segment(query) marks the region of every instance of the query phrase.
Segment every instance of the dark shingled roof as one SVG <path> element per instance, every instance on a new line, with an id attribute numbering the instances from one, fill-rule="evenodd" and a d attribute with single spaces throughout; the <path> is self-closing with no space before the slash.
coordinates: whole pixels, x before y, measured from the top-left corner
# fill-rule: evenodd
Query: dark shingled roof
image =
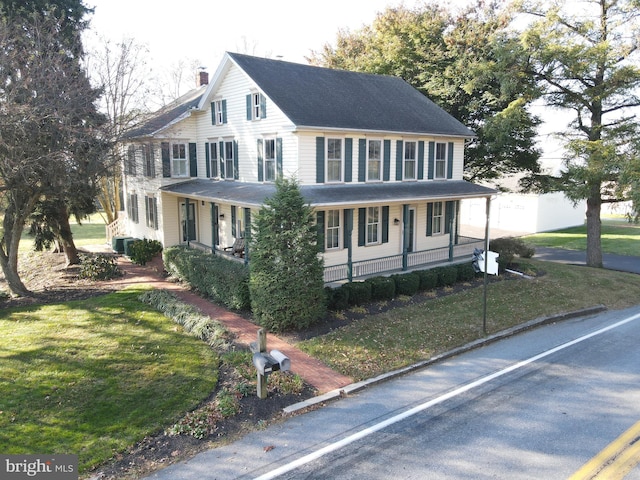
<path id="1" fill-rule="evenodd" d="M 152 114 L 126 134 L 124 138 L 132 138 L 149 136 L 177 120 L 192 109 L 197 107 L 206 89 L 206 86 L 202 86 L 190 91 L 164 107 Z"/>
<path id="2" fill-rule="evenodd" d="M 287 116 L 295 125 L 303 127 L 321 127 L 387 132 L 414 133 L 471 137 L 475 136 L 473 132 L 402 79 L 386 75 L 376 75 L 318 67 L 233 53 L 227 54 Z"/>
<path id="3" fill-rule="evenodd" d="M 312 206 L 365 205 L 375 203 L 383 203 L 429 201 L 437 201 L 445 199 L 473 198 L 489 196 L 496 193 L 496 190 L 464 181 L 446 181 L 399 182 L 362 184 L 346 184 L 301 185 L 300 190 L 306 201 Z M 249 206 L 261 206 L 267 198 L 273 196 L 276 190 L 274 184 L 266 184 L 196 179 L 162 187 L 162 191 L 206 201 L 232 203 Z"/>

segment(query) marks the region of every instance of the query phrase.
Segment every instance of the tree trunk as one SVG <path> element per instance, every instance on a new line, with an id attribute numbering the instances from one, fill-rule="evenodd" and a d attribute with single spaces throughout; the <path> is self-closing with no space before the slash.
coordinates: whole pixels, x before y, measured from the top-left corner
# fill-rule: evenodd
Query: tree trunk
<path id="1" fill-rule="evenodd" d="M 587 266 L 599 268 L 603 267 L 601 243 L 601 205 L 600 186 L 596 185 L 591 187 L 591 194 L 587 201 L 587 208 L 586 212 L 587 224 L 587 238 L 586 261 Z"/>
<path id="2" fill-rule="evenodd" d="M 59 207 L 58 221 L 60 229 L 58 233 L 61 246 L 66 259 L 66 266 L 75 265 L 79 264 L 80 262 L 77 249 L 74 242 L 69 222 L 69 218 L 66 206 L 61 203 Z"/>
<path id="3" fill-rule="evenodd" d="M 13 295 L 18 296 L 31 296 L 32 292 L 26 288 L 18 273 L 18 249 L 23 225 L 24 227 L 24 219 L 15 219 L 8 209 L 5 213 L 4 230 L 4 237 L 1 243 L 0 254 L 0 262 L 6 282 Z"/>

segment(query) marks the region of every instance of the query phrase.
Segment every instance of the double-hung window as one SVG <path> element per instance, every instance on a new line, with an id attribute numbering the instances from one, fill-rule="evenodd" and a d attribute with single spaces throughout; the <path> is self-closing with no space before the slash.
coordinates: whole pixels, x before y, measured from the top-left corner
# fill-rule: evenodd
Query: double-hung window
<path id="1" fill-rule="evenodd" d="M 331 138 L 327 138 L 326 146 L 327 146 L 326 156 L 327 160 L 327 174 L 326 178 L 327 182 L 342 182 L 343 158 L 343 139 Z"/>
<path id="2" fill-rule="evenodd" d="M 403 178 L 405 180 L 416 180 L 416 150 L 416 142 L 409 141 L 404 143 L 404 155 Z"/>
<path id="3" fill-rule="evenodd" d="M 447 147 L 447 143 L 436 143 L 435 148 L 435 178 L 440 179 L 446 178 L 446 165 Z"/>
<path id="4" fill-rule="evenodd" d="M 377 181 L 381 180 L 382 154 L 382 140 L 368 140 L 367 159 L 367 181 Z"/>
<path id="5" fill-rule="evenodd" d="M 326 246 L 326 250 L 337 249 L 340 245 L 340 210 L 327 210 L 326 213 L 326 229 L 325 236 Z"/>
<path id="6" fill-rule="evenodd" d="M 148 177 L 155 177 L 155 167 L 153 150 L 153 146 L 150 144 L 143 144 L 142 148 L 144 163 L 144 175 Z"/>
<path id="7" fill-rule="evenodd" d="M 264 182 L 274 182 L 276 178 L 276 140 L 273 138 L 268 138 L 264 140 Z"/>
<path id="8" fill-rule="evenodd" d="M 158 227 L 157 210 L 157 199 L 152 196 L 145 196 L 146 223 L 147 227 L 155 229 L 159 228 Z"/>
<path id="9" fill-rule="evenodd" d="M 139 223 L 138 210 L 138 201 L 137 194 L 128 194 L 127 210 L 127 214 L 129 219 L 132 223 Z"/>
<path id="10" fill-rule="evenodd" d="M 209 152 L 210 170 L 210 174 L 211 178 L 219 178 L 219 166 L 218 147 L 218 143 L 214 141 L 209 143 Z"/>
<path id="11" fill-rule="evenodd" d="M 432 228 L 432 234 L 436 235 L 437 234 L 443 234 L 444 216 L 443 202 L 434 202 L 433 205 Z"/>
<path id="12" fill-rule="evenodd" d="M 234 165 L 235 167 L 234 156 L 234 143 L 232 140 L 220 142 L 221 150 L 219 153 L 221 163 L 224 168 L 224 179 L 234 179 L 235 172 Z"/>
<path id="13" fill-rule="evenodd" d="M 369 245 L 376 244 L 380 243 L 380 230 L 381 226 L 380 217 L 380 207 L 367 207 L 367 216 L 366 225 L 367 229 L 366 244 Z"/>
<path id="14" fill-rule="evenodd" d="M 174 177 L 185 177 L 188 175 L 187 164 L 187 147 L 185 143 L 173 143 L 172 146 L 171 156 L 172 164 L 172 173 Z"/>
<path id="15" fill-rule="evenodd" d="M 225 100 L 217 100 L 213 102 L 214 114 L 214 120 L 216 125 L 221 125 L 225 123 L 225 105 Z"/>

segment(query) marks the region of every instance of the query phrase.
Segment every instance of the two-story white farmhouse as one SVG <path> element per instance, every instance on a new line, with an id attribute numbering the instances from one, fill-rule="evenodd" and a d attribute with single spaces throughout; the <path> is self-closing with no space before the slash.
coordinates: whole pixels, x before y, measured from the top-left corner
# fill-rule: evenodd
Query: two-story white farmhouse
<path id="1" fill-rule="evenodd" d="M 245 262 L 250 262 L 250 218 L 275 191 L 274 181 L 278 176 L 295 177 L 306 200 L 317 212 L 318 229 L 322 232 L 326 282 L 469 259 L 474 247 L 483 242 L 459 236 L 459 204 L 462 199 L 491 197 L 495 190 L 463 181 L 464 144 L 475 134 L 400 78 L 335 70 L 227 52 L 209 84 L 205 72 L 200 72 L 201 86 L 156 113 L 129 135 L 125 153 L 124 178 L 126 213 L 123 220 L 127 236 L 160 240 L 164 246 L 186 244 L 231 257 L 234 245 Z"/>

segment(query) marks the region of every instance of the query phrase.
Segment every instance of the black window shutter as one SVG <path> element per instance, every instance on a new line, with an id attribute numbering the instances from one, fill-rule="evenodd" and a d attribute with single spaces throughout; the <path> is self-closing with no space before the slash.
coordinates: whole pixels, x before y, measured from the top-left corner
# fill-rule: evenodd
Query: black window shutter
<path id="1" fill-rule="evenodd" d="M 428 236 L 432 236 L 432 230 L 433 208 L 433 203 L 428 203 L 427 206 L 426 231 L 426 235 Z"/>
<path id="2" fill-rule="evenodd" d="M 209 143 L 205 141 L 205 150 L 206 170 L 206 178 L 210 178 L 211 177 L 210 160 L 210 150 Z"/>
<path id="3" fill-rule="evenodd" d="M 358 246 L 365 246 L 366 240 L 366 208 L 358 208 Z"/>
<path id="4" fill-rule="evenodd" d="M 325 165 L 325 137 L 316 137 L 316 183 L 324 183 L 325 179 L 325 171 L 324 173 Z"/>
<path id="5" fill-rule="evenodd" d="M 158 211 L 157 204 L 157 200 L 155 197 L 152 199 L 153 213 L 154 217 L 153 226 L 154 230 L 158 230 L 159 226 Z"/>
<path id="6" fill-rule="evenodd" d="M 246 116 L 248 121 L 252 121 L 252 98 L 251 94 L 247 94 L 249 95 L 246 95 Z"/>
<path id="7" fill-rule="evenodd" d="M 389 206 L 383 206 L 382 209 L 382 243 L 388 243 L 389 241 Z"/>
<path id="8" fill-rule="evenodd" d="M 454 144 L 453 142 L 449 142 L 448 147 L 448 152 L 447 173 L 447 179 L 452 179 L 453 177 L 453 164 Z"/>
<path id="9" fill-rule="evenodd" d="M 276 176 L 282 179 L 283 175 L 283 153 L 282 138 L 276 138 Z"/>
<path id="10" fill-rule="evenodd" d="M 170 150 L 170 146 L 169 142 L 161 142 L 161 151 L 162 167 L 163 177 L 167 178 L 172 176 L 171 175 Z"/>
<path id="11" fill-rule="evenodd" d="M 453 201 L 447 201 L 445 204 L 445 233 L 448 234 L 451 232 L 451 222 L 453 218 L 454 214 L 454 206 L 455 202 Z"/>
<path id="12" fill-rule="evenodd" d="M 428 179 L 433 179 L 434 177 L 434 171 L 435 149 L 435 142 L 429 142 L 428 147 Z"/>
<path id="13" fill-rule="evenodd" d="M 391 160 L 390 162 L 391 154 L 391 140 L 384 140 L 383 144 L 384 144 L 383 168 L 383 181 L 390 181 L 390 168 Z"/>
<path id="14" fill-rule="evenodd" d="M 261 139 L 257 139 L 257 161 L 258 177 L 258 181 L 260 182 L 264 181 L 263 166 L 263 140 Z"/>
<path id="15" fill-rule="evenodd" d="M 197 171 L 197 148 L 196 143 L 189 143 L 189 151 L 190 173 L 190 177 L 196 177 L 198 176 Z"/>
<path id="16" fill-rule="evenodd" d="M 317 237 L 318 251 L 325 251 L 324 235 L 325 223 L 325 211 L 318 211 L 316 216 L 317 218 Z"/>
<path id="17" fill-rule="evenodd" d="M 418 179 L 420 180 L 424 179 L 424 141 L 419 141 L 418 144 Z"/>
<path id="18" fill-rule="evenodd" d="M 353 145 L 353 138 L 346 138 L 345 141 L 345 182 L 352 182 L 352 167 Z"/>
<path id="19" fill-rule="evenodd" d="M 237 239 L 236 219 L 236 206 L 232 204 L 231 209 L 231 217 L 232 229 L 231 227 L 232 232 L 232 236 Z"/>
<path id="20" fill-rule="evenodd" d="M 343 248 L 348 248 L 351 244 L 351 237 L 353 225 L 353 209 L 344 209 L 344 229 Z"/>
<path id="21" fill-rule="evenodd" d="M 400 182 L 403 178 L 403 140 L 397 140 L 396 145 L 396 180 Z"/>
<path id="22" fill-rule="evenodd" d="M 226 100 L 222 100 L 222 120 L 223 124 L 226 124 L 227 122 L 227 115 Z"/>
<path id="23" fill-rule="evenodd" d="M 238 143 L 235 139 L 233 142 L 234 167 L 233 178 L 238 180 L 239 176 L 239 169 L 238 148 Z"/>
<path id="24" fill-rule="evenodd" d="M 216 123 L 216 115 L 215 102 L 211 102 L 210 104 L 211 110 L 211 119 L 212 125 L 215 125 Z"/>
<path id="25" fill-rule="evenodd" d="M 359 144 L 358 167 L 358 182 L 365 182 L 366 178 L 366 139 L 359 139 Z"/>

